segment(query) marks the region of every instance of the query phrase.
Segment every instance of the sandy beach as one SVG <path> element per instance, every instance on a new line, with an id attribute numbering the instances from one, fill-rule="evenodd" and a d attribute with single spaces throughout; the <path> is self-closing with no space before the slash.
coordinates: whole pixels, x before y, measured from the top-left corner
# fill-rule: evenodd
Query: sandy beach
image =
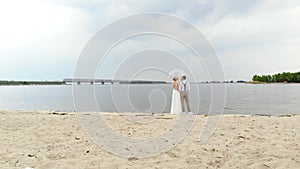
<path id="1" fill-rule="evenodd" d="M 179 144 L 170 150 L 157 156 L 149 158 L 126 158 L 115 155 L 104 150 L 91 141 L 82 128 L 75 113 L 47 111 L 0 111 L 0 140 L 1 144 L 0 155 L 0 169 L 17 168 L 23 169 L 29 167 L 40 169 L 71 169 L 126 168 L 179 168 L 183 169 L 214 168 L 253 168 L 266 169 L 270 168 L 295 169 L 300 168 L 300 116 L 296 115 L 274 116 L 224 115 L 217 129 L 207 143 L 203 144 L 196 141 L 200 131 L 208 117 L 204 115 L 198 115 L 194 126 L 187 137 Z M 103 113 L 103 118 L 122 134 L 131 137 L 150 137 L 166 129 L 172 122 L 176 116 L 167 115 L 161 116 L 143 130 L 141 130 L 141 124 L 131 123 L 123 119 L 120 115 L 111 113 Z"/>

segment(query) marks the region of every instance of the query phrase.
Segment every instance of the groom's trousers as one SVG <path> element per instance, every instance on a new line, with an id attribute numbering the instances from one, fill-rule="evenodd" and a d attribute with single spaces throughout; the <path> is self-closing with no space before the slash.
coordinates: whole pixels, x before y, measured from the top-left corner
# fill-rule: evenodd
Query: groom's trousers
<path id="1" fill-rule="evenodd" d="M 181 102 L 182 112 L 185 112 L 185 106 L 184 101 L 186 104 L 188 112 L 191 112 L 190 107 L 188 93 L 187 91 L 182 91 L 180 92 L 180 96 Z"/>

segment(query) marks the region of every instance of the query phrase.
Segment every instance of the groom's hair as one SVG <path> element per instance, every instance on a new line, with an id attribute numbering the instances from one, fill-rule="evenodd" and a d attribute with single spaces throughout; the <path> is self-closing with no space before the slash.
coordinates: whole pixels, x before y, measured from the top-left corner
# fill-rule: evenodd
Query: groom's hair
<path id="1" fill-rule="evenodd" d="M 186 80 L 186 76 L 185 75 L 181 77 L 184 78 L 182 79 Z"/>

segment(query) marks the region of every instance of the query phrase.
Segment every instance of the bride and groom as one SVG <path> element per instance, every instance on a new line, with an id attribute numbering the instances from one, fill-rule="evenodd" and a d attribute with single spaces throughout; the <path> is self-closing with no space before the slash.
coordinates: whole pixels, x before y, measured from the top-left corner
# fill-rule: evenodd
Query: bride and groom
<path id="1" fill-rule="evenodd" d="M 191 90 L 189 82 L 186 80 L 186 76 L 182 76 L 180 82 L 177 76 L 174 77 L 173 78 L 172 86 L 173 90 L 171 108 L 171 114 L 181 114 L 186 113 L 185 110 L 185 105 L 186 105 L 188 113 L 188 114 L 192 114 L 191 110 L 190 109 L 189 99 L 188 92 Z"/>

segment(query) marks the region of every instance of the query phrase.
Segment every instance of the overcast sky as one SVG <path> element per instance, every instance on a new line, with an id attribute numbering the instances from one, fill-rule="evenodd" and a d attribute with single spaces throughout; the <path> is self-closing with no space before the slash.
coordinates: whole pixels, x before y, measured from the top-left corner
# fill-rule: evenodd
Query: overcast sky
<path id="1" fill-rule="evenodd" d="M 271 74 L 286 71 L 300 71 L 300 0 L 196 0 L 192 1 L 174 0 L 152 0 L 146 1 L 118 0 L 8 0 L 0 2 L 0 79 L 13 80 L 60 80 L 64 78 L 73 76 L 76 62 L 82 50 L 89 39 L 104 26 L 122 17 L 143 12 L 159 12 L 171 14 L 185 19 L 195 25 L 214 45 L 222 62 L 225 74 L 227 80 L 250 80 L 253 74 Z"/>

